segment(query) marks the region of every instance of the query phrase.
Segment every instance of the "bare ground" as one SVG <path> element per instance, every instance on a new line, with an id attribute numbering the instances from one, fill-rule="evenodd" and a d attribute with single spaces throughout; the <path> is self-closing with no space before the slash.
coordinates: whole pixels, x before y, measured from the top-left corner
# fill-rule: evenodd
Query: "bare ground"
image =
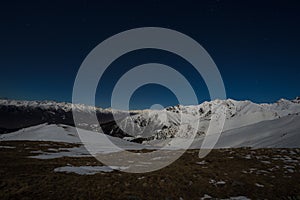
<path id="1" fill-rule="evenodd" d="M 0 142 L 0 200 L 11 199 L 128 199 L 132 200 L 145 199 L 201 199 L 205 194 L 217 198 L 225 198 L 243 196 L 253 199 L 300 199 L 300 149 L 260 149 L 254 150 L 247 148 L 213 150 L 208 156 L 203 159 L 198 158 L 198 150 L 189 150 L 174 163 L 158 171 L 141 174 L 134 174 L 115 171 L 107 173 L 103 172 L 92 175 L 80 175 L 73 173 L 60 173 L 54 172 L 55 168 L 70 165 L 76 166 L 89 165 L 103 165 L 93 157 L 72 158 L 68 157 L 44 160 L 28 157 L 38 154 L 31 152 L 39 150 L 52 152 L 48 149 L 57 149 L 61 147 L 71 147 L 75 145 L 61 143 L 47 142 L 23 142 Z"/>

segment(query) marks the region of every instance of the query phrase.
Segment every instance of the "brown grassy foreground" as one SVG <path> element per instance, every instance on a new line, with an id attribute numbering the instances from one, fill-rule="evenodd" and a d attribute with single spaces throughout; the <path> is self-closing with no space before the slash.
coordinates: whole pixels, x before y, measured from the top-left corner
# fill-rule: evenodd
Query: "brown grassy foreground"
<path id="1" fill-rule="evenodd" d="M 206 194 L 213 197 L 222 198 L 245 196 L 252 199 L 300 199 L 300 149 L 261 149 L 257 150 L 245 149 L 232 149 L 214 150 L 204 159 L 198 159 L 198 150 L 189 150 L 177 161 L 165 168 L 154 172 L 142 174 L 133 174 L 116 171 L 108 173 L 100 173 L 93 175 L 80 175 L 72 173 L 56 173 L 53 169 L 71 164 L 75 166 L 88 165 L 102 165 L 99 161 L 91 157 L 73 158 L 67 157 L 45 160 L 27 157 L 38 154 L 30 152 L 37 150 L 49 151 L 48 148 L 73 147 L 67 144 L 48 142 L 1 142 L 0 146 L 12 146 L 17 148 L 0 148 L 0 200 L 11 199 L 128 199 L 132 200 L 145 199 L 199 199 Z M 50 145 L 45 146 L 40 144 Z"/>

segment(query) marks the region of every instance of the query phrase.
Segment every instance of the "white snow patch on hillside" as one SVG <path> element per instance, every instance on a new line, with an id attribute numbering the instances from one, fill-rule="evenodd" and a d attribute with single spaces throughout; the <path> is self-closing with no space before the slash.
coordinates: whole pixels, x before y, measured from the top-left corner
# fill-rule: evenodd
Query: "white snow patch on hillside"
<path id="1" fill-rule="evenodd" d="M 84 141 L 81 140 L 77 132 L 76 128 L 70 126 L 64 125 L 58 125 L 52 124 L 50 125 L 44 124 L 35 126 L 19 130 L 19 131 L 7 134 L 0 135 L 0 141 L 47 141 L 68 143 L 79 144 L 82 146 L 70 148 L 65 148 L 60 151 L 54 152 L 43 152 L 41 155 L 33 156 L 34 158 L 47 159 L 56 158 L 65 156 L 78 157 L 86 156 L 90 155 L 90 152 L 94 155 L 98 153 L 109 153 L 117 151 L 121 149 L 132 150 L 140 150 L 148 147 L 147 146 L 135 143 L 129 142 L 125 140 L 118 138 L 109 136 L 102 133 L 84 130 L 81 130 L 81 134 L 85 134 Z M 116 149 L 106 142 L 107 138 L 120 149 Z M 86 146 L 90 151 L 87 151 Z"/>
<path id="2" fill-rule="evenodd" d="M 125 168 L 113 166 L 65 166 L 63 167 L 55 168 L 54 171 L 55 172 L 75 173 L 81 175 L 93 175 L 102 172 L 111 172 L 115 170 L 121 170 Z"/>

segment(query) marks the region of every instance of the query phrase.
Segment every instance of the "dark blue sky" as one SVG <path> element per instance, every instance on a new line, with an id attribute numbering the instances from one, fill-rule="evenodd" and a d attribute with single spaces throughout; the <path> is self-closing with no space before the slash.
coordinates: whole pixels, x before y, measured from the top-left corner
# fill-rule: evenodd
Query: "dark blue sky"
<path id="1" fill-rule="evenodd" d="M 142 1 L 64 1 L 43 1 L 1 1 L 0 6 L 0 21 L 1 25 L 0 50 L 0 97 L 16 99 L 71 101 L 73 84 L 77 71 L 86 55 L 102 41 L 110 36 L 132 28 L 151 26 L 170 28 L 185 33 L 200 43 L 208 52 L 214 60 L 220 71 L 224 81 L 228 98 L 249 99 L 256 102 L 272 102 L 282 98 L 293 98 L 300 95 L 299 83 L 300 69 L 300 27 L 300 3 L 296 1 L 227 1 L 223 0 L 195 1 L 164 1 L 160 0 Z M 149 62 L 156 62 L 166 64 L 181 72 L 190 81 L 198 96 L 199 102 L 209 99 L 206 87 L 200 75 L 196 73 L 189 64 L 177 56 L 170 53 L 156 50 L 142 50 L 124 55 L 113 63 L 103 77 L 104 84 L 100 85 L 96 96 L 97 104 L 102 107 L 110 107 L 110 96 L 113 86 L 121 75 L 134 66 Z M 147 85 L 136 91 L 131 100 L 130 108 L 146 108 L 155 103 L 167 106 L 178 103 L 175 97 L 167 88 L 156 85 Z"/>

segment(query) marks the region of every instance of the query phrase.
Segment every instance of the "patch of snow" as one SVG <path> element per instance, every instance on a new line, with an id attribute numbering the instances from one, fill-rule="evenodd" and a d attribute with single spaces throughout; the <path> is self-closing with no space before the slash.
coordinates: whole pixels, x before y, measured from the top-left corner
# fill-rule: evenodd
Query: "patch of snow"
<path id="1" fill-rule="evenodd" d="M 161 156 L 157 157 L 151 158 L 151 160 L 159 160 L 166 159 L 166 157 L 162 157 Z"/>
<path id="2" fill-rule="evenodd" d="M 222 185 L 226 184 L 226 182 L 221 180 L 219 181 L 217 181 L 212 179 L 208 182 L 211 184 L 216 185 Z"/>
<path id="3" fill-rule="evenodd" d="M 239 196 L 235 197 L 230 197 L 229 200 L 252 200 L 250 198 L 243 196 Z"/>
<path id="4" fill-rule="evenodd" d="M 200 165 L 204 165 L 208 163 L 204 160 L 200 162 L 196 162 L 196 164 Z"/>
<path id="5" fill-rule="evenodd" d="M 111 172 L 115 170 L 119 170 L 124 168 L 121 167 L 111 166 L 66 166 L 62 167 L 56 168 L 55 167 L 54 172 L 56 172 L 75 173 L 81 175 L 93 175 L 102 172 Z"/>
<path id="6" fill-rule="evenodd" d="M 204 196 L 199 199 L 202 200 L 211 199 L 212 197 L 210 195 L 204 194 Z"/>
<path id="7" fill-rule="evenodd" d="M 255 183 L 255 186 L 262 188 L 264 187 L 264 185 L 257 183 Z"/>
<path id="8" fill-rule="evenodd" d="M 17 147 L 9 146 L 0 146 L 0 150 L 1 148 L 6 149 L 13 149 Z"/>

